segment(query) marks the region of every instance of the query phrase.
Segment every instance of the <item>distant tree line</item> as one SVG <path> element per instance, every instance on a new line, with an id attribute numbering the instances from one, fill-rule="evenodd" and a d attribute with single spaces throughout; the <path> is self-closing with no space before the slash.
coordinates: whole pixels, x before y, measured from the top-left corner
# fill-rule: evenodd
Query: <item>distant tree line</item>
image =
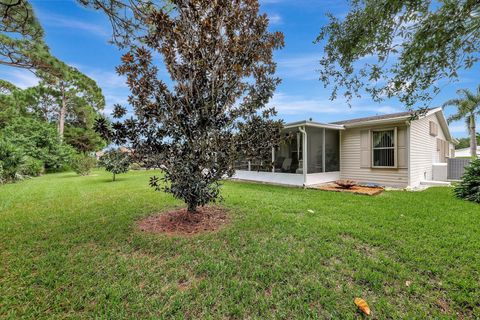
<path id="1" fill-rule="evenodd" d="M 27 69 L 34 73 L 40 80 L 38 85 L 24 89 L 20 88 L 4 79 L 0 79 L 0 181 L 5 182 L 17 180 L 25 176 L 36 176 L 45 171 L 51 172 L 67 169 L 73 158 L 79 154 L 86 154 L 103 148 L 107 144 L 93 129 L 94 122 L 104 108 L 105 100 L 101 90 L 94 80 L 53 56 L 44 40 L 44 31 L 38 21 L 30 4 L 23 0 L 3 0 L 0 9 L 0 64 L 7 67 Z"/>

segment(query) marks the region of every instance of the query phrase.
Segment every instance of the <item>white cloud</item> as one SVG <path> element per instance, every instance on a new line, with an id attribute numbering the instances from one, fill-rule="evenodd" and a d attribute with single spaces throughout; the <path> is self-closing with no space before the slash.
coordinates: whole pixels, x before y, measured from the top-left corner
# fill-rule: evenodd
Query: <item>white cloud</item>
<path id="1" fill-rule="evenodd" d="M 6 80 L 12 83 L 18 87 L 22 89 L 26 89 L 26 88 L 35 86 L 38 84 L 39 80 L 33 73 L 25 69 L 16 68 L 8 67 L 0 69 L 2 74 L 2 79 Z"/>
<path id="2" fill-rule="evenodd" d="M 269 22 L 273 25 L 278 25 L 283 23 L 283 21 L 282 17 L 278 14 L 270 14 L 269 16 L 268 14 Z"/>
<path id="3" fill-rule="evenodd" d="M 465 135 L 466 136 L 468 135 L 468 131 L 466 127 L 465 123 L 457 122 L 459 123 L 450 124 L 449 126 L 451 133 L 460 133 Z"/>
<path id="4" fill-rule="evenodd" d="M 115 73 L 117 72 L 98 69 L 90 69 L 83 67 L 83 72 L 91 78 L 96 81 L 99 87 L 101 88 L 106 100 L 106 106 L 104 112 L 106 115 L 110 115 L 113 110 L 113 104 L 119 104 L 125 106 L 128 104 L 127 100 L 130 93 L 129 89 L 125 82 L 126 80 L 124 76 L 121 76 Z"/>
<path id="5" fill-rule="evenodd" d="M 292 58 L 282 58 L 276 59 L 278 68 L 278 74 L 282 77 L 288 77 L 289 79 L 310 80 L 318 80 L 319 76 L 316 71 L 319 67 L 320 54 L 309 54 L 309 55 L 290 57 Z"/>
<path id="6" fill-rule="evenodd" d="M 298 96 L 294 96 L 279 92 L 275 94 L 269 105 L 271 107 L 275 107 L 278 112 L 280 117 L 285 116 L 294 115 L 306 118 L 320 114 L 341 115 L 350 115 L 362 113 L 367 113 L 371 115 L 393 113 L 402 111 L 399 108 L 387 105 L 366 105 L 367 101 L 357 100 L 357 105 L 351 107 L 350 108 L 346 102 L 339 100 L 332 101 L 328 99 L 320 98 L 309 98 Z M 338 120 L 343 120 L 343 117 L 339 117 Z M 324 120 L 316 119 L 321 122 Z"/>
<path id="7" fill-rule="evenodd" d="M 64 28 L 68 28 L 78 30 L 82 30 L 96 35 L 103 36 L 109 36 L 110 32 L 107 28 L 99 24 L 78 20 L 72 18 L 50 13 L 44 13 L 40 12 L 39 16 L 42 23 L 44 23 L 47 25 Z"/>

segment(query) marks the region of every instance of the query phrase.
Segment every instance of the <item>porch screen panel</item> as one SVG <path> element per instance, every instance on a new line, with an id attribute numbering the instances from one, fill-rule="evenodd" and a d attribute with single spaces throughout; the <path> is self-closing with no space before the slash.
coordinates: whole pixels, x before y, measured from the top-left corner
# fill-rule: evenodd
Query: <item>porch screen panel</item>
<path id="1" fill-rule="evenodd" d="M 307 128 L 307 164 L 308 168 L 307 173 L 319 173 L 323 172 L 323 128 Z"/>
<path id="2" fill-rule="evenodd" d="M 340 171 L 340 162 L 339 131 L 326 129 L 325 134 L 325 171 L 327 172 Z"/>
<path id="3" fill-rule="evenodd" d="M 301 174 L 303 172 L 299 168 L 299 159 L 302 155 L 302 134 L 298 131 L 291 131 L 284 135 L 283 140 L 279 147 L 275 151 L 275 160 L 274 162 L 275 172 L 290 173 L 297 173 Z"/>

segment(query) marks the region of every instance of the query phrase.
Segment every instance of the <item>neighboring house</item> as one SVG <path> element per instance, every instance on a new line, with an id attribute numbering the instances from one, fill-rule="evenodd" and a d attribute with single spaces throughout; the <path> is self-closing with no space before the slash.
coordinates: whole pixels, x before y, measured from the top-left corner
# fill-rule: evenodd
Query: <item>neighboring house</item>
<path id="1" fill-rule="evenodd" d="M 272 150 L 272 159 L 266 159 L 265 162 L 274 163 L 274 170 L 264 171 L 259 163 L 242 162 L 237 164 L 234 178 L 238 179 L 299 186 L 309 186 L 341 179 L 351 179 L 363 183 L 397 187 L 417 187 L 424 181 L 433 181 L 433 167 L 439 163 L 446 163 L 448 158 L 454 155 L 454 141 L 450 133 L 447 122 L 441 108 L 431 110 L 412 121 L 412 112 L 407 112 L 341 121 L 327 124 L 310 121 L 304 121 L 287 124 L 283 130 L 287 140 L 276 150 Z"/>
<path id="2" fill-rule="evenodd" d="M 458 158 L 469 158 L 471 157 L 470 148 L 462 148 L 464 149 L 459 149 L 455 150 L 455 157 Z M 477 156 L 480 157 L 480 146 L 478 146 L 477 149 Z"/>

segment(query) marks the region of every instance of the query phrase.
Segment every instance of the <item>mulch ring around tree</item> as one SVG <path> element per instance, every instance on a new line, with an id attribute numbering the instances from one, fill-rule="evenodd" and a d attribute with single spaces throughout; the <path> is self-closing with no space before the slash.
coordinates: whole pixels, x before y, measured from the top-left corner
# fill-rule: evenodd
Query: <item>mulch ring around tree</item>
<path id="1" fill-rule="evenodd" d="M 169 235 L 176 235 L 187 236 L 216 231 L 229 222 L 227 210 L 218 206 L 206 206 L 204 207 L 198 207 L 196 213 L 189 213 L 186 208 L 179 209 L 170 211 L 156 215 L 147 217 L 138 222 L 138 227 L 141 231 L 151 233 L 161 233 Z"/>
<path id="2" fill-rule="evenodd" d="M 372 196 L 381 194 L 384 190 L 384 188 L 380 187 L 373 187 L 357 185 L 349 189 L 345 189 L 340 187 L 335 184 L 330 184 L 326 185 L 323 185 L 315 187 L 315 189 L 326 191 L 342 192 L 351 193 L 355 194 L 368 195 Z"/>

